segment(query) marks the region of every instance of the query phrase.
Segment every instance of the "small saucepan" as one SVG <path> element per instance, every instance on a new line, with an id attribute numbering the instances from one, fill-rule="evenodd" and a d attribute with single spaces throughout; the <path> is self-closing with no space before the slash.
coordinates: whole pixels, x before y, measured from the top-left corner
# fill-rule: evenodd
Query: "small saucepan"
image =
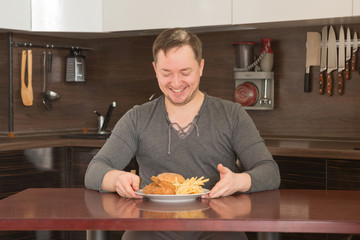
<path id="1" fill-rule="evenodd" d="M 259 94 L 258 95 L 258 90 L 257 86 L 253 83 L 249 82 L 245 82 L 239 85 L 238 85 L 235 91 L 234 98 L 235 96 L 235 101 L 239 103 L 243 106 L 253 106 L 257 103 Z"/>

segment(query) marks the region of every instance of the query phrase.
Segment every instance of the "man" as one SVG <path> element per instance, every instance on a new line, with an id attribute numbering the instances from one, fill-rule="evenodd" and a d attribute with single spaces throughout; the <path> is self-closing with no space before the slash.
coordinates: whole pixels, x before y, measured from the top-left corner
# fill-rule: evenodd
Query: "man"
<path id="1" fill-rule="evenodd" d="M 209 96 L 199 90 L 200 79 L 203 73 L 204 63 L 202 56 L 202 44 L 197 36 L 186 30 L 177 28 L 163 31 L 156 39 L 153 45 L 153 65 L 159 85 L 163 95 L 155 100 L 132 108 L 117 123 L 110 137 L 99 152 L 90 163 L 85 176 L 85 187 L 101 191 L 117 192 L 120 196 L 130 198 L 141 198 L 135 192 L 151 182 L 150 178 L 164 172 L 174 172 L 182 175 L 186 178 L 203 176 L 210 179 L 204 187 L 212 190 L 203 198 L 214 198 L 231 195 L 236 192 L 253 192 L 278 188 L 280 181 L 280 176 L 278 166 L 267 149 L 252 120 L 239 104 Z M 122 171 L 135 155 L 139 165 L 139 174 L 143 181 L 139 187 L 140 178 L 136 175 Z M 241 173 L 235 172 L 238 158 L 246 171 Z M 164 239 L 181 237 L 178 235 L 168 235 Z M 192 239 L 206 237 L 203 235 L 193 235 Z M 128 237 L 133 237 L 129 232 Z M 226 236 L 222 234 L 222 239 Z"/>

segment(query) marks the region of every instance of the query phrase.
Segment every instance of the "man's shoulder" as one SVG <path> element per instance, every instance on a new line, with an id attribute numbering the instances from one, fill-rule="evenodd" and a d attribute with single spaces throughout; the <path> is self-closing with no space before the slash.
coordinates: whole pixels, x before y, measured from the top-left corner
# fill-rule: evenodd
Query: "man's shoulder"
<path id="1" fill-rule="evenodd" d="M 145 118 L 150 115 L 160 107 L 161 103 L 161 97 L 158 98 L 153 100 L 139 105 L 135 105 L 129 110 L 129 114 L 138 118 Z"/>
<path id="2" fill-rule="evenodd" d="M 210 106 L 214 106 L 223 108 L 228 109 L 237 109 L 241 108 L 241 105 L 232 101 L 225 99 L 220 98 L 218 97 L 207 95 L 207 99 L 208 103 Z"/>

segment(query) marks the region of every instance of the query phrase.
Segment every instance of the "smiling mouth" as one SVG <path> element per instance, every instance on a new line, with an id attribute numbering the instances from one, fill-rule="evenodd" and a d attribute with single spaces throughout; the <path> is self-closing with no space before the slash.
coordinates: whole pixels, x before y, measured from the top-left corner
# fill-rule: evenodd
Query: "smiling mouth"
<path id="1" fill-rule="evenodd" d="M 183 89 L 171 89 L 173 92 L 178 93 L 182 92 L 185 88 L 181 88 Z"/>

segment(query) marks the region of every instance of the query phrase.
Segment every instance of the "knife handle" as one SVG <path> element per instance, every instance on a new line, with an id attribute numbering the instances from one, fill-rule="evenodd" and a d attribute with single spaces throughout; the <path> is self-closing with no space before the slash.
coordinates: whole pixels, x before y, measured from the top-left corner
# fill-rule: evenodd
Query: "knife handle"
<path id="1" fill-rule="evenodd" d="M 329 73 L 327 73 L 327 84 L 326 82 L 327 86 L 327 95 L 330 96 L 332 95 L 332 81 L 331 72 Z"/>
<path id="2" fill-rule="evenodd" d="M 341 95 L 343 94 L 343 82 L 342 71 L 340 72 L 338 72 L 338 94 Z"/>
<path id="3" fill-rule="evenodd" d="M 351 70 L 354 71 L 355 70 L 356 56 L 356 52 L 354 52 L 352 53 L 351 64 Z"/>
<path id="4" fill-rule="evenodd" d="M 309 73 L 305 73 L 304 88 L 304 92 L 310 92 L 310 75 Z"/>
<path id="5" fill-rule="evenodd" d="M 350 60 L 346 61 L 345 72 L 345 73 L 346 80 L 348 80 L 350 79 L 350 75 L 349 66 L 350 68 L 349 64 L 350 66 L 349 61 Z"/>
<path id="6" fill-rule="evenodd" d="M 324 92 L 324 72 L 320 72 L 319 83 L 319 94 L 323 94 Z"/>

